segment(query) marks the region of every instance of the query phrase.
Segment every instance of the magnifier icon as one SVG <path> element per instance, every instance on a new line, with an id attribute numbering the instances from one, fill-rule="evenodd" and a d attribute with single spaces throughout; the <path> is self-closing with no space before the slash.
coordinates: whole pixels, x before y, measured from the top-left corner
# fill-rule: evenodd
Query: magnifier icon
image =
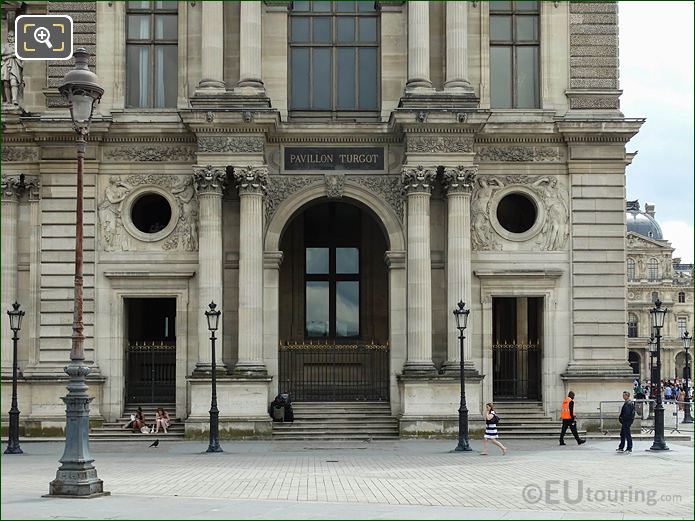
<path id="1" fill-rule="evenodd" d="M 37 42 L 44 44 L 50 49 L 54 48 L 53 47 L 50 41 L 50 32 L 44 26 L 40 26 L 35 29 L 34 33 L 34 37 Z"/>

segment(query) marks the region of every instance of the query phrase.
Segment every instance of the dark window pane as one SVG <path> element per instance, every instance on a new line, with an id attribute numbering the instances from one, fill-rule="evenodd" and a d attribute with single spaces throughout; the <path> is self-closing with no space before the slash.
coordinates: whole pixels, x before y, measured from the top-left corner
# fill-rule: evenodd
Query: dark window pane
<path id="1" fill-rule="evenodd" d="M 149 55 L 149 46 L 139 45 L 127 45 L 127 105 L 130 107 L 149 107 L 149 74 L 150 70 Z"/>
<path id="2" fill-rule="evenodd" d="M 177 47 L 173 45 L 162 45 L 155 47 L 154 102 L 154 107 L 176 107 L 177 91 L 177 79 L 178 73 L 177 60 L 178 54 Z"/>
<path id="3" fill-rule="evenodd" d="M 306 305 L 305 316 L 306 332 L 308 336 L 318 336 L 325 337 L 329 335 L 329 282 L 325 281 L 306 281 L 305 292 Z"/>
<path id="4" fill-rule="evenodd" d="M 507 42 L 512 40 L 512 16 L 490 16 L 490 40 L 495 41 L 503 41 Z"/>
<path id="5" fill-rule="evenodd" d="M 349 337 L 359 335 L 359 281 L 337 281 L 336 286 L 336 337 Z"/>
<path id="6" fill-rule="evenodd" d="M 363 17 L 359 19 L 359 42 L 376 42 L 377 38 L 377 19 L 373 17 L 365 18 Z"/>
<path id="7" fill-rule="evenodd" d="M 331 2 L 329 1 L 316 1 L 312 2 L 313 11 L 316 12 L 330 12 L 331 10 Z"/>
<path id="8" fill-rule="evenodd" d="M 309 102 L 310 88 L 309 57 L 309 50 L 305 48 L 293 48 L 291 51 L 291 106 L 295 109 L 307 109 L 311 106 Z"/>
<path id="9" fill-rule="evenodd" d="M 516 25 L 516 41 L 538 41 L 538 16 L 519 16 L 515 17 Z"/>
<path id="10" fill-rule="evenodd" d="M 336 248 L 336 273 L 341 274 L 359 274 L 359 250 L 356 248 Z"/>
<path id="11" fill-rule="evenodd" d="M 178 34 L 177 19 L 177 15 L 157 15 L 155 18 L 155 39 L 160 40 L 177 40 Z"/>
<path id="12" fill-rule="evenodd" d="M 372 12 L 376 10 L 374 1 L 357 1 L 358 9 L 361 12 Z"/>
<path id="13" fill-rule="evenodd" d="M 176 1 L 155 1 L 155 9 L 160 10 L 176 10 L 178 6 L 178 2 Z"/>
<path id="14" fill-rule="evenodd" d="M 293 43 L 301 43 L 310 41 L 310 18 L 306 17 L 291 17 L 291 39 Z"/>
<path id="15" fill-rule="evenodd" d="M 296 12 L 300 12 L 309 11 L 311 6 L 311 2 L 307 1 L 295 1 L 293 2 L 292 3 L 292 10 Z"/>
<path id="16" fill-rule="evenodd" d="M 538 47 L 516 47 L 516 89 L 517 95 L 516 108 L 536 108 L 539 106 L 538 99 L 538 86 L 539 78 L 538 55 Z"/>
<path id="17" fill-rule="evenodd" d="M 314 247 L 312 248 L 306 248 L 306 266 L 305 270 L 306 274 L 329 274 L 329 248 L 320 248 Z"/>
<path id="18" fill-rule="evenodd" d="M 150 9 L 150 2 L 148 1 L 128 1 L 127 4 L 127 8 L 130 9 Z"/>
<path id="19" fill-rule="evenodd" d="M 490 2 L 490 6 L 489 7 L 490 11 L 509 10 L 511 9 L 511 1 L 494 0 Z"/>
<path id="20" fill-rule="evenodd" d="M 502 47 L 496 46 L 490 48 L 490 76 L 491 108 L 512 108 L 512 62 L 511 47 Z"/>
<path id="21" fill-rule="evenodd" d="M 354 18 L 348 17 L 338 17 L 337 20 L 337 42 L 353 42 L 355 39 Z"/>
<path id="22" fill-rule="evenodd" d="M 336 11 L 339 12 L 354 12 L 355 10 L 355 2 L 353 1 L 337 1 L 336 4 Z"/>
<path id="23" fill-rule="evenodd" d="M 327 17 L 316 17 L 313 21 L 313 41 L 319 43 L 332 43 L 331 24 L 331 18 Z"/>
<path id="24" fill-rule="evenodd" d="M 150 39 L 150 15 L 128 15 L 128 39 Z"/>
<path id="25" fill-rule="evenodd" d="M 517 10 L 530 11 L 538 11 L 539 8 L 538 1 L 515 1 L 515 7 Z"/>
<path id="26" fill-rule="evenodd" d="M 338 109 L 347 110 L 353 110 L 356 108 L 355 83 L 355 48 L 337 48 L 337 79 L 338 83 L 337 102 Z"/>
<path id="27" fill-rule="evenodd" d="M 363 48 L 359 50 L 359 108 L 365 110 L 373 110 L 377 108 L 377 52 L 378 48 Z"/>
<path id="28" fill-rule="evenodd" d="M 331 77 L 331 49 L 327 48 L 317 48 L 313 50 L 313 76 L 312 81 L 313 93 L 312 108 L 317 109 L 330 109 L 332 104 L 331 95 L 332 78 Z"/>

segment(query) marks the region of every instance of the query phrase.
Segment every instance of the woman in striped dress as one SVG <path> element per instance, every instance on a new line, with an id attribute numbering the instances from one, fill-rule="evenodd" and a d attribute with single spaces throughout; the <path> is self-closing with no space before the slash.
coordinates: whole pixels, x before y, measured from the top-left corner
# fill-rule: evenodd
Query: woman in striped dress
<path id="1" fill-rule="evenodd" d="M 501 449 L 503 455 L 506 454 L 507 450 L 505 446 L 498 441 L 497 422 L 497 417 L 494 411 L 493 403 L 486 403 L 486 412 L 485 416 L 486 426 L 483 442 L 483 450 L 480 455 L 487 455 L 488 445 L 488 440 Z"/>

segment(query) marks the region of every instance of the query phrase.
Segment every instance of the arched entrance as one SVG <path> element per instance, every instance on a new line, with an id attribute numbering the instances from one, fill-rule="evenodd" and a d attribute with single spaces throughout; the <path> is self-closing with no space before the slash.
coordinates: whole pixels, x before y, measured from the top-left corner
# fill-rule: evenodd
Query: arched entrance
<path id="1" fill-rule="evenodd" d="M 693 364 L 692 356 L 688 352 L 688 367 L 686 371 L 686 360 L 684 351 L 681 351 L 676 354 L 675 359 L 675 378 L 686 378 L 686 373 L 688 380 L 692 380 L 692 362 Z"/>
<path id="2" fill-rule="evenodd" d="M 355 201 L 344 199 L 338 202 L 320 198 L 312 200 L 296 211 L 282 233 L 279 245 L 283 255 L 279 281 L 279 391 L 290 393 L 295 401 L 389 401 L 389 280 L 385 257 L 387 241 L 379 224 L 369 209 Z"/>

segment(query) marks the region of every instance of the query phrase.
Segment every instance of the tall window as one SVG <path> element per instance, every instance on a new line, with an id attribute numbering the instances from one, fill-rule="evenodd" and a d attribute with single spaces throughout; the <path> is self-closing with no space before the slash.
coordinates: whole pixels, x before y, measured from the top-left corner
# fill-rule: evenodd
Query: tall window
<path id="1" fill-rule="evenodd" d="M 627 277 L 628 281 L 634 281 L 635 279 L 635 260 L 631 258 L 627 258 Z"/>
<path id="2" fill-rule="evenodd" d="M 687 330 L 687 317 L 678 317 L 677 320 L 678 334 L 679 338 L 682 338 L 684 334 Z"/>
<path id="3" fill-rule="evenodd" d="M 539 1 L 495 1 L 490 3 L 490 88 L 492 108 L 540 108 L 539 84 L 540 80 L 539 55 L 540 42 L 539 27 Z"/>
<path id="4" fill-rule="evenodd" d="M 378 110 L 379 44 L 379 16 L 373 1 L 294 1 L 289 19 L 290 75 L 290 108 L 297 116 L 306 111 L 308 115 L 327 115 L 336 113 L 374 111 Z"/>
<path id="5" fill-rule="evenodd" d="M 356 207 L 346 204 L 336 203 L 319 205 L 306 210 L 304 218 L 305 254 L 305 333 L 308 338 L 357 338 L 360 334 L 360 210 Z"/>
<path id="6" fill-rule="evenodd" d="M 651 299 L 652 303 L 654 303 L 659 299 L 659 295 L 658 292 L 652 292 L 651 295 Z"/>
<path id="7" fill-rule="evenodd" d="M 678 303 L 685 303 L 685 292 L 679 292 L 678 295 Z"/>
<path id="8" fill-rule="evenodd" d="M 628 313 L 628 338 L 636 338 L 638 335 L 638 321 L 637 316 L 632 313 Z"/>
<path id="9" fill-rule="evenodd" d="M 127 1 L 126 75 L 127 79 L 126 103 L 128 107 L 156 108 L 165 107 L 176 107 L 178 66 L 177 57 L 178 26 L 177 1 Z"/>
<path id="10" fill-rule="evenodd" d="M 649 281 L 654 281 L 658 280 L 658 261 L 653 258 L 648 261 L 647 268 Z"/>

